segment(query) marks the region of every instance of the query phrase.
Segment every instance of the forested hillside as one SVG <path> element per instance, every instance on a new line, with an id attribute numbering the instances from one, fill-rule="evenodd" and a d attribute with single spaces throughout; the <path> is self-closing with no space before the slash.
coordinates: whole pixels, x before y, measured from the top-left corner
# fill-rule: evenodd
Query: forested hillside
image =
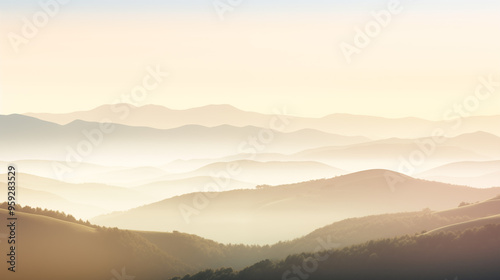
<path id="1" fill-rule="evenodd" d="M 500 275 L 500 225 L 488 225 L 483 227 L 471 229 L 456 233 L 451 232 L 432 235 L 416 235 L 370 241 L 360 245 L 355 245 L 341 249 L 311 253 L 304 253 L 290 256 L 285 259 L 278 261 L 264 260 L 237 272 L 226 268 L 215 270 L 206 270 L 192 276 L 176 277 L 171 280 L 255 280 L 272 280 L 276 279 L 293 280 L 305 279 L 314 280 L 357 280 L 361 279 L 366 280 L 441 280 L 445 279 L 476 280 L 496 280 Z"/>

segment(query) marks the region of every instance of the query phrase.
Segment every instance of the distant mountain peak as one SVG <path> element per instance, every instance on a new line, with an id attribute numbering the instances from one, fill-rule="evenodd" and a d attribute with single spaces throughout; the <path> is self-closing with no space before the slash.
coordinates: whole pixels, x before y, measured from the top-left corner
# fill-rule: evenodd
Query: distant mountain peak
<path id="1" fill-rule="evenodd" d="M 361 179 L 364 178 L 373 178 L 377 177 L 379 178 L 398 177 L 406 179 L 415 179 L 412 177 L 395 171 L 384 169 L 368 169 L 370 170 L 365 170 L 348 174 L 341 176 L 342 177 L 353 177 Z"/>
<path id="2" fill-rule="evenodd" d="M 495 138 L 499 138 L 499 137 L 491 133 L 483 131 L 474 131 L 476 132 L 471 132 L 462 134 L 456 137 L 482 137 Z"/>

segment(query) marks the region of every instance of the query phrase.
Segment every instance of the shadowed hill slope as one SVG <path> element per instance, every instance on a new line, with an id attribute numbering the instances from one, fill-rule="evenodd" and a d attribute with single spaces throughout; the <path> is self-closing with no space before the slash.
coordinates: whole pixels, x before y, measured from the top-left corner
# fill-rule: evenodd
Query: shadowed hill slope
<path id="1" fill-rule="evenodd" d="M 238 280 L 250 279 L 271 280 L 277 279 L 292 280 L 300 279 L 321 280 L 357 280 L 361 279 L 370 280 L 398 280 L 402 279 L 417 280 L 425 279 L 430 280 L 457 279 L 496 280 L 500 274 L 498 263 L 500 256 L 500 225 L 489 225 L 479 228 L 470 229 L 462 232 L 453 232 L 423 235 L 405 236 L 389 239 L 383 239 L 340 249 L 293 255 L 279 261 L 264 260 L 237 272 L 224 268 L 215 271 L 211 270 L 202 271 L 192 276 L 186 275 L 182 280 L 200 280 L 204 279 L 219 280 L 227 279 Z M 171 280 L 182 279 L 177 277 Z"/>
<path id="2" fill-rule="evenodd" d="M 160 250 L 154 245 L 135 233 L 113 229 L 94 228 L 79 224 L 39 215 L 17 212 L 17 238 L 16 243 L 18 264 L 16 268 L 16 273 L 8 272 L 5 262 L 0 271 L 1 279 L 17 280 L 36 279 L 51 279 L 55 280 L 80 279 L 112 279 L 114 270 L 120 273 L 124 267 L 128 274 L 145 279 L 162 279 L 166 276 L 190 271 L 194 269 Z M 7 210 L 0 209 L 0 219 L 5 221 L 8 214 Z M 7 243 L 3 239 L 0 244 L 1 252 L 7 252 Z"/>

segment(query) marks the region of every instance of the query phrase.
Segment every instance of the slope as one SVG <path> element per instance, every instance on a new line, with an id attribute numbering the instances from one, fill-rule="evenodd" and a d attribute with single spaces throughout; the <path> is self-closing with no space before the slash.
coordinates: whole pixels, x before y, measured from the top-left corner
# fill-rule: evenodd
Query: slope
<path id="1" fill-rule="evenodd" d="M 76 279 L 111 279 L 115 273 L 122 274 L 122 267 L 128 275 L 136 276 L 143 279 L 164 279 L 165 276 L 188 272 L 192 270 L 189 266 L 166 254 L 145 239 L 134 233 L 110 229 L 94 228 L 39 215 L 17 212 L 18 223 L 16 244 L 18 264 L 16 273 L 8 272 L 5 266 L 0 270 L 1 279 L 23 280 L 28 279 L 51 279 L 55 280 Z M 0 208 L 0 219 L 5 220 L 8 214 L 6 210 Z M 2 252 L 7 252 L 7 242 L 1 242 L 0 246 Z"/>
<path id="2" fill-rule="evenodd" d="M 256 244 L 269 244 L 284 240 L 297 238 L 325 225 L 348 218 L 378 214 L 417 211 L 428 207 L 435 210 L 443 210 L 455 207 L 461 202 L 470 200 L 479 201 L 494 197 L 500 193 L 500 188 L 477 189 L 415 179 L 395 172 L 384 170 L 368 170 L 338 177 L 253 190 L 238 190 L 219 193 L 194 193 L 172 198 L 123 212 L 118 212 L 94 218 L 91 221 L 97 224 L 132 229 L 154 231 L 170 231 L 177 230 L 206 237 L 221 242 Z"/>

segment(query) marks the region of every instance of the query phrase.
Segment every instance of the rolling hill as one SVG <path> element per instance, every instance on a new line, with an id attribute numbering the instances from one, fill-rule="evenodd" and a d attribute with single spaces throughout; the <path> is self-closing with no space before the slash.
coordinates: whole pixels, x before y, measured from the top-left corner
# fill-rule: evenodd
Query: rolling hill
<path id="1" fill-rule="evenodd" d="M 500 158 L 500 137 L 492 134 L 480 131 L 475 132 L 462 134 L 452 138 L 448 139 L 445 144 L 451 146 L 460 147 L 466 149 L 471 150 L 482 155 L 492 157 L 490 158 L 496 159 Z"/>
<path id="2" fill-rule="evenodd" d="M 135 233 L 110 229 L 94 228 L 45 216 L 17 212 L 18 221 L 17 234 L 17 253 L 18 263 L 16 273 L 8 272 L 5 263 L 0 271 L 1 278 L 11 280 L 44 279 L 62 280 L 71 279 L 112 279 L 115 274 L 122 275 L 123 270 L 129 275 L 144 279 L 163 279 L 168 275 L 172 276 L 193 271 L 194 268 L 184 263 L 160 250 L 154 245 Z M 0 219 L 5 220 L 8 214 L 6 210 L 0 208 Z M 1 252 L 7 252 L 7 242 L 0 242 Z"/>
<path id="3" fill-rule="evenodd" d="M 372 240 L 408 235 L 412 235 L 424 232 L 432 232 L 440 228 L 444 229 L 449 227 L 450 231 L 463 230 L 477 226 L 482 226 L 489 223 L 500 224 L 500 222 L 493 219 L 487 220 L 491 217 L 495 217 L 500 214 L 500 196 L 483 201 L 465 206 L 456 207 L 441 211 L 432 211 L 428 209 L 422 211 L 416 212 L 395 213 L 352 218 L 346 219 L 318 229 L 305 236 L 291 241 L 280 246 L 287 254 L 291 254 L 303 252 L 312 252 L 318 244 L 318 240 L 335 244 L 339 247 L 344 247 Z M 278 247 L 274 252 L 281 252 L 281 258 L 284 255 Z M 483 219 L 482 222 L 473 222 L 477 219 Z M 463 225 L 460 227 L 453 227 L 457 224 Z"/>
<path id="4" fill-rule="evenodd" d="M 320 247 L 314 252 L 291 255 L 281 260 L 272 260 L 266 259 L 258 262 L 253 265 L 238 271 L 226 268 L 203 270 L 196 274 L 182 277 L 185 280 L 210 279 L 215 280 L 232 279 L 236 280 L 253 279 L 269 280 L 276 279 L 300 279 L 323 280 L 332 279 L 355 280 L 360 279 L 373 280 L 386 279 L 391 280 L 406 279 L 415 280 L 426 279 L 430 280 L 459 279 L 496 280 L 500 272 L 498 261 L 500 254 L 500 224 L 480 227 L 459 232 L 453 232 L 406 236 L 376 240 L 339 249 L 324 250 Z M 175 277 L 170 280 L 179 280 L 181 277 Z"/>
<path id="5" fill-rule="evenodd" d="M 473 228 L 480 227 L 493 224 L 500 224 L 500 215 L 495 215 L 487 217 L 481 218 L 480 218 L 450 225 L 441 227 L 430 231 L 425 234 L 434 234 L 442 232 L 452 232 L 461 231 Z"/>
<path id="6" fill-rule="evenodd" d="M 232 155 L 219 158 L 199 158 L 187 160 L 178 159 L 168 163 L 158 167 L 168 172 L 175 173 L 184 173 L 193 171 L 202 167 L 213 163 L 217 163 L 251 159 L 255 161 L 265 162 L 272 161 L 299 161 L 289 156 L 284 154 L 272 153 L 260 153 L 256 154 L 248 153 L 241 153 Z"/>
<path id="7" fill-rule="evenodd" d="M 461 135 L 454 137 L 448 138 L 442 143 L 435 143 L 431 138 L 409 139 L 391 138 L 350 145 L 351 146 L 329 146 L 305 150 L 289 156 L 297 160 L 308 160 L 320 162 L 349 170 L 362 170 L 376 168 L 383 168 L 402 172 L 408 169 L 409 159 L 415 152 L 419 153 L 424 156 L 424 161 L 418 164 L 414 164 L 415 170 L 411 170 L 413 175 L 431 169 L 444 165 L 465 161 L 489 161 L 499 159 L 500 155 L 495 151 L 500 149 L 500 137 L 485 133 L 477 132 L 476 133 Z M 433 143 L 434 147 L 430 148 L 429 143 Z M 476 144 L 486 142 L 484 146 Z"/>
<path id="8" fill-rule="evenodd" d="M 428 209 L 424 211 L 375 215 L 346 219 L 315 230 L 305 236 L 289 241 L 282 241 L 269 246 L 226 245 L 196 236 L 178 232 L 136 232 L 144 237 L 164 251 L 169 252 L 176 256 L 182 261 L 189 262 L 189 260 L 208 268 L 229 267 L 237 270 L 263 259 L 279 260 L 293 254 L 297 254 L 305 252 L 313 252 L 320 246 L 325 249 L 343 248 L 373 240 L 409 235 L 411 236 L 425 232 L 433 232 L 437 229 L 451 231 L 464 230 L 488 224 L 500 224 L 500 221 L 492 219 L 484 219 L 480 222 L 475 222 L 478 217 L 496 217 L 491 214 L 500 214 L 500 207 L 481 207 L 479 202 L 476 207 L 458 207 L 445 211 L 433 212 Z M 483 201 L 487 204 L 494 200 L 498 204 L 498 198 Z M 459 228 L 454 225 L 461 225 Z"/>
<path id="9" fill-rule="evenodd" d="M 78 218 L 87 219 L 91 217 L 110 212 L 99 206 L 73 202 L 57 194 L 40 190 L 34 190 L 24 186 L 17 189 L 17 199 L 25 205 L 30 205 L 33 207 L 39 207 L 43 209 L 47 209 L 60 211 L 71 214 Z M 7 201 L 7 192 L 0 192 L 0 201 Z M 0 187 L 6 190 L 8 185 L 4 182 L 0 182 Z"/>
<path id="10" fill-rule="evenodd" d="M 24 204 L 35 206 L 45 207 L 53 210 L 61 210 L 80 218 L 90 218 L 91 216 L 119 210 L 125 210 L 159 200 L 152 194 L 143 193 L 132 189 L 101 184 L 88 183 L 84 184 L 74 184 L 22 173 L 18 176 L 20 181 L 18 199 Z M 0 184 L 6 185 L 7 176 L 0 176 Z M 54 197 L 60 197 L 56 200 Z M 84 205 L 85 207 L 78 207 Z"/>
<path id="11" fill-rule="evenodd" d="M 146 193 L 163 199 L 181 195 L 193 192 L 198 192 L 210 184 L 217 182 L 216 178 L 208 176 L 200 176 L 196 177 L 192 177 L 183 179 L 164 181 L 158 181 L 151 183 L 134 187 L 134 189 L 142 193 Z M 239 181 L 233 178 L 228 183 L 223 185 L 225 190 L 246 189 L 255 188 L 255 184 Z"/>
<path id="12" fill-rule="evenodd" d="M 225 177 L 218 174 L 230 174 L 231 180 L 236 180 L 246 182 L 253 184 L 270 184 L 275 185 L 292 183 L 309 180 L 325 178 L 338 175 L 346 174 L 347 172 L 338 168 L 332 167 L 325 164 L 311 161 L 274 161 L 264 162 L 249 160 L 237 160 L 239 161 L 219 162 L 209 164 L 191 172 L 174 174 L 166 176 L 162 179 L 182 179 L 202 176 Z"/>
<path id="13" fill-rule="evenodd" d="M 332 250 L 338 248 L 347 248 L 354 244 L 361 244 L 366 241 L 414 234 L 430 229 L 437 229 L 433 233 L 468 229 L 492 223 L 500 223 L 497 216 L 471 221 L 470 214 L 463 212 L 474 212 L 476 216 L 489 215 L 492 208 L 484 208 L 478 203 L 475 208 L 456 208 L 459 212 L 433 212 L 426 210 L 420 212 L 388 214 L 347 219 L 316 230 L 300 238 L 290 241 L 277 243 L 271 246 L 226 245 L 194 235 L 176 232 L 127 231 L 101 228 L 67 219 L 63 220 L 52 217 L 53 213 L 45 211 L 32 213 L 23 208 L 18 211 L 19 220 L 23 221 L 22 234 L 23 245 L 36 252 L 42 251 L 51 246 L 51 252 L 61 255 L 76 254 L 77 258 L 56 258 L 66 269 L 58 270 L 46 260 L 37 263 L 34 267 L 40 270 L 40 278 L 63 279 L 67 277 L 78 279 L 72 273 L 80 273 L 80 269 L 73 270 L 74 266 L 82 264 L 97 268 L 85 272 L 84 276 L 99 279 L 107 273 L 120 272 L 120 264 L 124 267 L 128 275 L 150 279 L 162 279 L 167 276 L 221 267 L 229 267 L 239 270 L 260 260 L 267 259 L 279 260 L 293 254 L 317 251 L 318 246 L 323 250 Z M 23 261 L 24 265 L 32 266 L 40 253 L 30 253 L 31 257 Z M 153 275 L 147 268 L 156 267 L 157 274 Z M 6 211 L 1 209 L 0 216 L 5 218 Z M 24 277 L 32 277 L 24 271 L 20 274 Z M 106 271 L 105 266 L 119 268 Z M 484 202 L 498 201 L 498 197 Z M 29 249 L 24 249 L 17 253 L 26 253 Z M 51 230 L 56 230 L 57 235 L 52 234 Z M 106 258 L 103 262 L 99 257 Z M 0 238 L 0 247 L 3 246 Z"/>
<path id="14" fill-rule="evenodd" d="M 472 219 L 485 217 L 493 215 L 500 214 L 500 196 L 483 201 L 479 202 L 473 203 L 456 208 L 448 209 L 441 211 L 434 213 L 441 216 L 449 217 L 464 216 L 470 217 Z"/>
<path id="15" fill-rule="evenodd" d="M 38 176 L 57 180 L 61 180 L 72 183 L 79 183 L 86 182 L 86 178 L 93 177 L 97 177 L 101 175 L 110 172 L 126 169 L 126 167 L 97 165 L 84 162 L 79 163 L 77 168 L 72 168 L 70 172 L 65 172 L 61 177 L 57 172 L 55 166 L 65 166 L 69 168 L 68 164 L 64 161 L 40 160 L 17 160 L 8 162 L 0 161 L 3 166 L 7 166 L 9 164 L 15 164 L 19 168 L 21 168 L 20 172 Z"/>
<path id="16" fill-rule="evenodd" d="M 172 198 L 123 212 L 118 212 L 93 218 L 91 221 L 97 224 L 128 229 L 155 231 L 169 231 L 178 230 L 222 242 L 254 244 L 269 244 L 284 240 L 297 238 L 325 225 L 348 218 L 387 213 L 418 211 L 426 207 L 436 210 L 443 210 L 455 207 L 462 201 L 480 201 L 494 197 L 500 193 L 500 188 L 477 189 L 415 179 L 395 172 L 384 170 L 369 170 L 333 178 L 252 190 L 238 190 L 219 193 L 193 193 Z"/>
<path id="17" fill-rule="evenodd" d="M 418 174 L 416 176 L 423 179 L 438 181 L 456 184 L 466 185 L 476 187 L 485 187 L 500 186 L 500 163 L 499 159 L 494 161 L 467 161 L 457 162 L 437 167 Z"/>

